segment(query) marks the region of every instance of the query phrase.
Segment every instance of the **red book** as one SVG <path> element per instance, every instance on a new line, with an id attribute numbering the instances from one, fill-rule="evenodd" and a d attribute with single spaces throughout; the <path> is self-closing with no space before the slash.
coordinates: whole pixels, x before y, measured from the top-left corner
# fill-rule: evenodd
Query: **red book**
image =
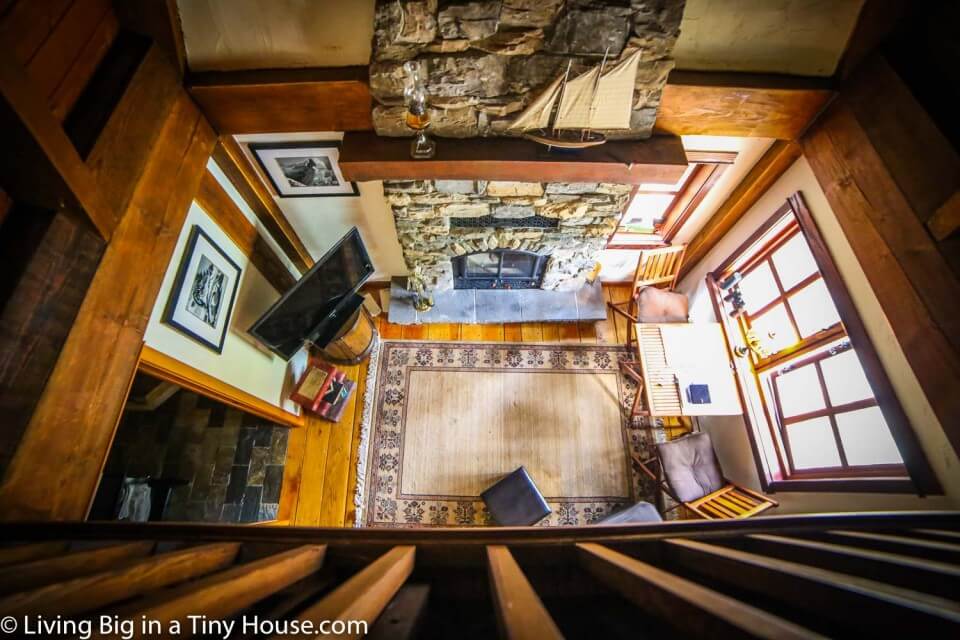
<path id="1" fill-rule="evenodd" d="M 307 409 L 313 411 L 319 406 L 332 381 L 338 372 L 334 366 L 318 360 L 311 359 L 306 370 L 300 379 L 291 395 L 291 399 Z"/>

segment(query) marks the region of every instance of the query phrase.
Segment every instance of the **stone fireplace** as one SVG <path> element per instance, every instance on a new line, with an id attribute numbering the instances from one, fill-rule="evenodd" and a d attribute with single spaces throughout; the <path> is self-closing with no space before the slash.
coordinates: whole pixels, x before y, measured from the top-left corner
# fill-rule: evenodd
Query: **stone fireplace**
<path id="1" fill-rule="evenodd" d="M 369 84 L 374 98 L 373 124 L 380 136 L 409 136 L 402 103 L 403 63 L 410 60 L 419 67 L 430 99 L 431 132 L 437 136 L 457 138 L 508 135 L 507 126 L 544 87 L 570 67 L 571 78 L 598 63 L 605 53 L 612 65 L 630 51 L 640 50 L 642 55 L 637 72 L 629 129 L 604 131 L 608 138 L 644 139 L 651 135 L 665 80 L 675 64 L 672 57 L 686 0 L 439 0 L 377 0 Z"/>
<path id="2" fill-rule="evenodd" d="M 478 252 L 452 258 L 454 277 L 454 289 L 499 289 L 506 290 L 539 288 L 542 280 L 547 258 L 531 252 L 502 249 Z"/>
<path id="3" fill-rule="evenodd" d="M 599 254 L 616 228 L 631 190 L 631 185 L 606 183 L 560 183 L 434 180 L 430 181 L 384 181 L 384 193 L 394 215 L 399 240 L 407 266 L 412 271 L 419 267 L 427 289 L 439 293 L 453 289 L 540 289 L 574 292 L 582 287 L 595 266 Z"/>

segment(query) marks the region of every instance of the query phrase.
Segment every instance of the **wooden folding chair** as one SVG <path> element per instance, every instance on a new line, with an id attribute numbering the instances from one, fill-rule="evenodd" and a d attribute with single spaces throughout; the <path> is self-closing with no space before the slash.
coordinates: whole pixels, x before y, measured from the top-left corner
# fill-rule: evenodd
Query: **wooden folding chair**
<path id="1" fill-rule="evenodd" d="M 685 252 L 686 245 L 674 245 L 656 249 L 646 249 L 641 251 L 638 260 L 638 264 L 634 275 L 630 299 L 624 302 L 608 303 L 612 311 L 625 317 L 628 323 L 626 344 L 629 350 L 632 346 L 634 326 L 638 321 L 638 303 L 640 292 L 644 287 L 653 286 L 672 290 L 676 285 Z"/>
<path id="2" fill-rule="evenodd" d="M 631 421 L 640 416 L 649 416 L 649 411 L 644 406 L 643 398 L 644 396 L 644 380 L 641 371 L 641 362 L 633 360 L 628 360 L 620 362 L 620 368 L 622 375 L 630 378 L 637 384 L 637 391 L 631 408 L 630 417 Z"/>
<path id="3" fill-rule="evenodd" d="M 690 434 L 674 440 L 656 445 L 657 456 L 648 460 L 643 460 L 632 454 L 632 459 L 642 472 L 655 481 L 663 493 L 670 496 L 677 504 L 666 511 L 682 505 L 703 519 L 730 519 L 751 517 L 779 505 L 776 500 L 726 480 L 723 476 L 708 434 L 702 432 Z M 658 495 L 658 506 L 663 507 L 662 495 Z M 652 467 L 657 464 L 656 472 Z"/>

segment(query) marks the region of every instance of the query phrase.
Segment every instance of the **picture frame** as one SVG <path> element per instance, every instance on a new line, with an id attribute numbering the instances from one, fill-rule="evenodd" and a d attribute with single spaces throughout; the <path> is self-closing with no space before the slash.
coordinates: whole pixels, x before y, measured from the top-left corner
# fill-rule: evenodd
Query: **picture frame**
<path id="1" fill-rule="evenodd" d="M 338 141 L 304 141 L 300 142 L 255 143 L 248 144 L 250 151 L 269 180 L 276 194 L 282 198 L 313 197 L 352 197 L 359 196 L 359 191 L 355 182 L 345 180 L 339 168 L 339 153 L 342 144 Z"/>
<path id="2" fill-rule="evenodd" d="M 199 226 L 194 225 L 191 229 L 162 318 L 162 322 L 218 353 L 222 352 L 242 272 L 241 268 Z"/>

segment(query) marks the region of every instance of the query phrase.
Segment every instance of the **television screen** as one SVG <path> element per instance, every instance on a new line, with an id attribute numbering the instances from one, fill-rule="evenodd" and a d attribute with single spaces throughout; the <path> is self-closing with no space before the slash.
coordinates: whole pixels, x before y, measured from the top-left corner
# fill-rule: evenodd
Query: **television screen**
<path id="1" fill-rule="evenodd" d="M 299 350 L 305 340 L 314 335 L 345 300 L 349 297 L 372 275 L 374 268 L 357 229 L 353 228 L 333 247 L 251 327 L 250 332 L 275 353 L 288 360 Z M 341 322 L 346 319 L 340 313 L 337 317 Z M 331 333 L 328 326 L 322 333 Z"/>

